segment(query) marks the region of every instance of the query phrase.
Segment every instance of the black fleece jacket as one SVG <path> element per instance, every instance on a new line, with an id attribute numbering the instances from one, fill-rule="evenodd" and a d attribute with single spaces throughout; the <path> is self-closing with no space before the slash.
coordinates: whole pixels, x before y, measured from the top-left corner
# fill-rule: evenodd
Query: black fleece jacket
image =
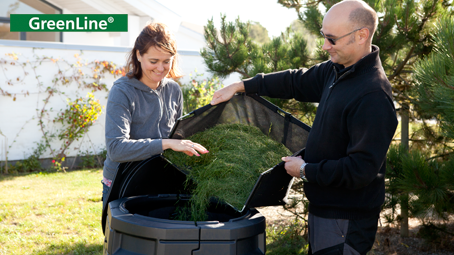
<path id="1" fill-rule="evenodd" d="M 378 46 L 372 46 L 372 52 L 343 72 L 339 73 L 342 66 L 329 61 L 316 65 L 309 69 L 289 70 L 268 74 L 259 74 L 252 78 L 244 81 L 246 93 L 257 93 L 264 96 L 287 99 L 293 98 L 299 101 L 319 103 L 315 119 L 307 141 L 304 159 L 308 164 L 305 169 L 308 182 L 304 184 L 304 189 L 309 202 L 309 212 L 320 217 L 342 219 L 360 219 L 378 215 L 384 202 L 385 190 L 384 186 L 386 153 L 397 126 L 397 120 L 392 97 L 391 86 L 384 72 L 379 56 Z"/>

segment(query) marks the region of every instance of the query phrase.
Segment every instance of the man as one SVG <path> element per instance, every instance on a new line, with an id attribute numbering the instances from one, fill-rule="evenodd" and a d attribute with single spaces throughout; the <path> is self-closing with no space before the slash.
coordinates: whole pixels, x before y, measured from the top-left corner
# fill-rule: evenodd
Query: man
<path id="1" fill-rule="evenodd" d="M 385 156 L 396 128 L 397 122 L 390 84 L 386 77 L 380 60 L 378 47 L 371 44 L 378 21 L 376 12 L 361 0 L 347 0 L 334 5 L 324 16 L 321 32 L 325 39 L 323 47 L 331 56 L 330 60 L 316 65 L 309 69 L 289 70 L 268 74 L 258 74 L 253 78 L 232 84 L 216 92 L 211 100 L 213 105 L 229 100 L 236 92 L 256 93 L 265 96 L 319 103 L 315 120 L 307 142 L 304 157 L 283 157 L 288 174 L 305 179 L 304 189 L 309 202 L 309 254 L 365 254 L 372 248 L 375 238 L 379 216 L 384 199 Z"/>

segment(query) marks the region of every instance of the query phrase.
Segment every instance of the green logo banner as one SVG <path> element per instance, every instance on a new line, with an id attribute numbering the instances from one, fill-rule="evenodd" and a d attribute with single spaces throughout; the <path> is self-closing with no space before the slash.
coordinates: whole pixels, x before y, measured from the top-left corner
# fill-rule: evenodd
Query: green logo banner
<path id="1" fill-rule="evenodd" d="M 29 14 L 10 14 L 10 31 L 13 32 L 128 32 L 128 18 L 127 14 L 35 14 L 37 15 Z"/>

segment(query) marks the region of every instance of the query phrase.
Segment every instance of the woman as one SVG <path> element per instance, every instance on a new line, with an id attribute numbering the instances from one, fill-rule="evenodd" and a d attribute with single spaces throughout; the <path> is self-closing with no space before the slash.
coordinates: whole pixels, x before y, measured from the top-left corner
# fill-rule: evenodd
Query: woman
<path id="1" fill-rule="evenodd" d="M 106 124 L 105 129 L 107 153 L 103 171 L 103 208 L 107 202 L 107 195 L 118 166 L 121 162 L 138 161 L 143 160 L 160 153 L 167 149 L 182 152 L 190 156 L 200 156 L 198 152 L 203 154 L 209 152 L 201 145 L 188 140 L 167 139 L 175 122 L 182 115 L 183 97 L 179 84 L 167 78 L 178 78 L 182 76 L 178 73 L 176 42 L 167 27 L 160 23 L 153 23 L 146 26 L 137 38 L 134 46 L 129 55 L 127 64 L 128 74 L 115 82 L 109 94 L 106 111 Z"/>

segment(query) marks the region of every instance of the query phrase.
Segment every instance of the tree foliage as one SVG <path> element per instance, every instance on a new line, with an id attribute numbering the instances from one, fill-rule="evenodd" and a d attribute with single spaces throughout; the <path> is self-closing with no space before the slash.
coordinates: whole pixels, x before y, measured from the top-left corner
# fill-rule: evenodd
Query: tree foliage
<path id="1" fill-rule="evenodd" d="M 307 50 L 307 42 L 300 33 L 295 33 L 288 29 L 279 37 L 274 38 L 267 43 L 260 45 L 253 41 L 249 33 L 250 23 L 242 23 L 238 17 L 234 22 L 226 22 L 226 15 L 221 15 L 221 26 L 219 30 L 214 27 L 213 20 L 208 21 L 205 32 L 205 38 L 208 46 L 200 51 L 210 71 L 221 77 L 224 77 L 234 72 L 240 73 L 245 78 L 249 78 L 260 72 L 273 72 L 293 68 L 298 68 L 308 66 L 309 54 Z"/>
<path id="2" fill-rule="evenodd" d="M 249 32 L 248 24 L 243 23 L 237 18 L 235 22 L 226 22 L 226 15 L 221 15 L 221 29 L 219 30 L 214 27 L 213 19 L 209 20 L 205 30 L 204 36 L 208 47 L 201 50 L 201 56 L 203 57 L 206 64 L 211 72 L 223 78 L 234 72 L 240 73 L 244 77 L 249 77 L 248 62 L 248 53 L 250 52 L 257 46 L 252 43 Z"/>
<path id="3" fill-rule="evenodd" d="M 292 33 L 296 33 L 301 34 L 304 39 L 306 40 L 307 46 L 306 45 L 307 51 L 311 53 L 322 47 L 317 47 L 317 41 L 322 41 L 322 39 L 311 33 L 305 26 L 301 20 L 297 19 L 291 22 L 290 27 L 289 27 Z"/>
<path id="4" fill-rule="evenodd" d="M 259 73 L 266 73 L 279 71 L 287 69 L 295 69 L 308 66 L 311 60 L 306 41 L 301 33 L 293 32 L 289 27 L 280 36 L 260 45 L 253 41 L 248 31 L 251 24 L 248 22 L 243 24 L 238 17 L 234 22 L 226 22 L 226 15 L 221 15 L 221 25 L 219 31 L 214 25 L 212 20 L 208 21 L 205 31 L 205 38 L 207 43 L 207 47 L 201 50 L 201 54 L 210 71 L 221 78 L 235 72 L 241 74 L 242 78 L 249 78 L 254 76 Z M 308 123 L 312 123 L 315 115 L 316 107 L 310 103 L 301 103 L 294 100 L 282 100 L 269 98 L 270 101 Z"/>
<path id="5" fill-rule="evenodd" d="M 434 118 L 440 121 L 441 125 L 442 134 L 454 140 L 454 48 L 454 18 L 451 16 L 445 16 L 436 23 L 436 27 L 433 32 L 434 50 L 432 53 L 415 65 L 415 69 L 416 89 L 417 99 L 416 103 L 420 110 L 425 113 L 425 118 Z"/>
<path id="6" fill-rule="evenodd" d="M 448 213 L 454 213 L 454 156 L 448 160 L 442 161 L 435 159 L 430 159 L 427 154 L 417 149 L 408 152 L 403 146 L 393 145 L 390 149 L 387 156 L 387 180 L 386 187 L 387 195 L 384 207 L 393 209 L 385 216 L 389 222 L 395 221 L 396 206 L 402 202 L 401 200 L 409 195 L 409 206 L 410 216 L 417 217 L 424 221 L 430 221 L 435 216 L 443 219 L 448 220 Z"/>
<path id="7" fill-rule="evenodd" d="M 268 35 L 268 30 L 264 27 L 258 22 L 251 22 L 249 29 L 249 34 L 253 41 L 260 44 L 267 43 L 271 40 L 270 39 Z"/>

